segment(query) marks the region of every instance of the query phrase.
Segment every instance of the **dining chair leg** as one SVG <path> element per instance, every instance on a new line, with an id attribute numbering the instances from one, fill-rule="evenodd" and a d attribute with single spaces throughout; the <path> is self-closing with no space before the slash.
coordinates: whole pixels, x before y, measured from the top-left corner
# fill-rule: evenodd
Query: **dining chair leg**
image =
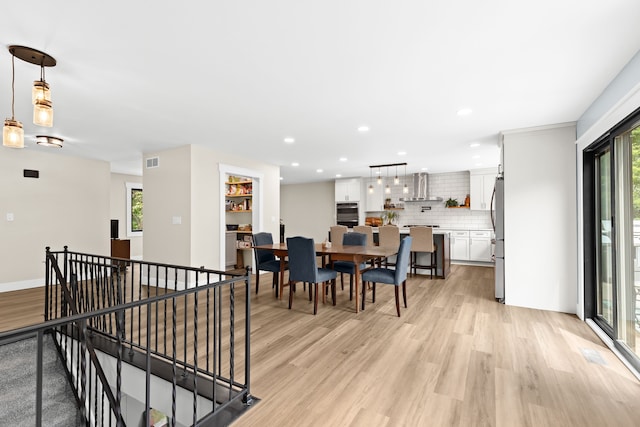
<path id="1" fill-rule="evenodd" d="M 375 303 L 376 289 L 376 284 L 377 283 L 373 282 L 372 293 L 372 303 Z"/>
<path id="2" fill-rule="evenodd" d="M 256 294 L 258 294 L 259 286 L 259 284 L 260 270 L 257 270 L 256 273 Z"/>
<path id="3" fill-rule="evenodd" d="M 334 279 L 332 279 L 332 286 L 331 284 L 332 290 L 332 302 L 335 307 L 336 303 L 336 280 Z"/>
<path id="4" fill-rule="evenodd" d="M 314 283 L 315 287 L 314 304 L 314 308 L 313 313 L 315 316 L 317 312 L 318 298 L 318 283 Z"/>
<path id="5" fill-rule="evenodd" d="M 292 307 L 293 295 L 295 284 L 290 281 L 289 282 L 289 309 L 293 308 Z"/>
<path id="6" fill-rule="evenodd" d="M 369 283 L 367 282 L 363 282 L 361 283 L 362 289 L 361 308 L 362 311 L 366 310 L 365 309 L 365 301 L 366 291 L 366 287 L 365 285 Z"/>
<path id="7" fill-rule="evenodd" d="M 309 289 L 309 301 L 312 301 L 312 285 L 310 282 L 308 287 Z"/>
<path id="8" fill-rule="evenodd" d="M 340 276 L 341 286 L 341 290 L 344 290 L 344 281 L 343 274 L 341 271 Z"/>
<path id="9" fill-rule="evenodd" d="M 394 286 L 395 290 L 395 300 L 397 313 L 398 317 L 400 317 L 400 313 L 399 296 L 399 288 L 398 286 Z"/>
<path id="10" fill-rule="evenodd" d="M 406 288 L 406 280 L 402 283 L 402 287 L 403 299 L 405 308 L 407 308 Z"/>

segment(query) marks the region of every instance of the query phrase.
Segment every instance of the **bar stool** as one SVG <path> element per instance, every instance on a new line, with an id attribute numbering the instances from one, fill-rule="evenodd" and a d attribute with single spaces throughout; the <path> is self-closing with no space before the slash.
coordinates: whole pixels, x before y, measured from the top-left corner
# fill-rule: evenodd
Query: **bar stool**
<path id="1" fill-rule="evenodd" d="M 388 247 L 397 249 L 400 245 L 400 237 L 399 228 L 394 225 L 386 225 L 379 227 L 379 246 L 384 247 Z M 396 262 L 389 262 L 388 258 L 385 258 L 383 261 L 385 268 L 389 266 L 396 266 Z"/>
<path id="2" fill-rule="evenodd" d="M 413 275 L 417 275 L 417 268 L 430 270 L 430 278 L 433 279 L 433 270 L 436 269 L 435 256 L 436 246 L 433 241 L 433 231 L 432 227 L 424 227 L 421 226 L 417 227 L 409 227 L 410 235 L 413 239 L 411 250 L 411 267 L 413 270 Z M 430 264 L 422 265 L 417 263 L 417 253 L 430 253 Z"/>

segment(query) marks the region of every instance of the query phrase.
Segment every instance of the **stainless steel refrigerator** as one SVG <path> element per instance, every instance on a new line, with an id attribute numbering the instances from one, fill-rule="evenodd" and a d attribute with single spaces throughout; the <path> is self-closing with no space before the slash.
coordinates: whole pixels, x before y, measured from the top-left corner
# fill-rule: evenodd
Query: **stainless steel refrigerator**
<path id="1" fill-rule="evenodd" d="M 492 207 L 492 220 L 495 237 L 495 297 L 498 302 L 504 303 L 505 293 L 505 278 L 504 239 L 504 179 L 502 175 L 498 175 L 496 179 L 493 196 Z"/>

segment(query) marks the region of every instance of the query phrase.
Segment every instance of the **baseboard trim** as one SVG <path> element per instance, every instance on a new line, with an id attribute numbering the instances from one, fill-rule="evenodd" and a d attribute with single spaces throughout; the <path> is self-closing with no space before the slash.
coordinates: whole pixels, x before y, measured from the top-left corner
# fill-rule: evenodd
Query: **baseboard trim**
<path id="1" fill-rule="evenodd" d="M 14 282 L 8 282 L 0 284 L 0 292 L 8 292 L 12 291 L 29 289 L 33 288 L 44 287 L 44 283 L 45 281 L 43 277 L 39 279 L 34 279 L 22 281 Z"/>

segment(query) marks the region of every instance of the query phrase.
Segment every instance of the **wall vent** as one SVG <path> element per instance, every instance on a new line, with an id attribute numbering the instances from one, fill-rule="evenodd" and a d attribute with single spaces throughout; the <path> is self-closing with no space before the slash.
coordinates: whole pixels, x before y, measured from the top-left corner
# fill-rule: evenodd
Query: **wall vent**
<path id="1" fill-rule="evenodd" d="M 152 158 L 147 158 L 146 161 L 146 168 L 154 168 L 159 167 L 159 157 L 154 157 Z"/>

